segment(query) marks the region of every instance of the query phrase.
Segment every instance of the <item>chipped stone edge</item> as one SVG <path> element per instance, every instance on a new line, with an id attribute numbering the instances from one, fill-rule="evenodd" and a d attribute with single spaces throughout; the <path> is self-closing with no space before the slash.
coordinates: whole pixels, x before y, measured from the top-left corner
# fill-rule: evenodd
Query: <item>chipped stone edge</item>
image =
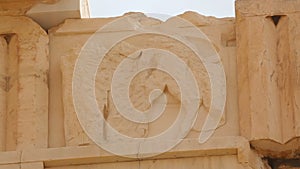
<path id="1" fill-rule="evenodd" d="M 50 167 L 70 165 L 78 165 L 103 163 L 112 162 L 122 162 L 135 161 L 138 159 L 134 159 L 116 156 L 105 151 L 94 145 L 89 145 L 91 146 L 74 147 L 50 148 L 46 149 L 39 149 L 25 150 L 21 152 L 8 152 L 0 153 L 0 166 L 6 164 L 40 163 L 44 163 L 45 167 Z M 148 158 L 142 160 L 167 159 L 182 158 L 193 157 L 216 156 L 237 155 L 238 162 L 245 166 L 252 166 L 257 165 L 257 160 L 259 159 L 255 153 L 251 151 L 249 143 L 245 138 L 239 136 L 235 137 L 224 137 L 214 138 L 203 144 L 199 144 L 197 139 L 184 139 L 181 144 L 180 144 L 170 151 L 155 157 Z M 251 162 L 251 160 L 255 160 L 255 162 Z"/>

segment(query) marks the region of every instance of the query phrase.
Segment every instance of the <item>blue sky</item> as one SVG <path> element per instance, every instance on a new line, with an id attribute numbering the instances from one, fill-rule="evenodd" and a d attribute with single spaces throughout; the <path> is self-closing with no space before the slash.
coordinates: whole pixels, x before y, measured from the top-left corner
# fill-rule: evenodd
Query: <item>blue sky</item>
<path id="1" fill-rule="evenodd" d="M 107 17 L 118 16 L 122 15 L 127 12 L 135 12 L 152 13 L 156 13 L 170 15 L 172 16 L 180 14 L 186 11 L 195 11 L 201 14 L 209 16 L 224 17 L 234 17 L 234 0 L 89 0 L 91 13 L 92 17 Z"/>

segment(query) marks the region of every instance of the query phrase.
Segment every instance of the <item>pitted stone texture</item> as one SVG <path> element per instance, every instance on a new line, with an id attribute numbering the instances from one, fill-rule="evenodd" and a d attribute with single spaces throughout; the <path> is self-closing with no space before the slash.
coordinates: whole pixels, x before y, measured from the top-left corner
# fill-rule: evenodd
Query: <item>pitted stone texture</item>
<path id="1" fill-rule="evenodd" d="M 141 72 L 133 81 L 130 87 L 131 101 L 139 110 L 146 110 L 149 106 L 148 100 L 149 92 L 156 87 L 164 90 L 167 85 L 166 92 L 170 103 L 164 116 L 155 123 L 151 124 L 136 124 L 122 118 L 118 113 L 114 107 L 111 97 L 107 97 L 107 92 L 109 95 L 111 76 L 114 69 L 122 59 L 138 49 L 151 46 L 172 51 L 188 63 L 195 75 L 204 99 L 200 111 L 199 116 L 193 128 L 187 137 L 194 138 L 198 137 L 210 105 L 210 84 L 205 69 L 200 61 L 182 44 L 170 38 L 156 35 L 143 35 L 130 38 L 116 45 L 105 57 L 103 63 L 99 67 L 96 80 L 96 92 L 99 108 L 100 110 L 107 109 L 107 116 L 108 122 L 120 132 L 127 135 L 137 137 L 144 137 L 156 135 L 170 126 L 176 117 L 180 104 L 178 88 L 171 77 L 158 70 Z M 50 48 L 54 51 L 51 55 L 52 64 L 52 71 L 57 73 L 50 73 L 50 88 L 53 88 L 52 92 L 58 93 L 50 97 L 51 110 L 58 109 L 58 104 L 60 111 L 50 111 L 50 118 L 56 119 L 61 122 L 50 128 L 50 134 L 52 129 L 60 132 L 54 133 L 51 140 L 57 144 L 71 146 L 93 144 L 83 131 L 78 121 L 73 105 L 72 92 L 71 88 L 72 84 L 72 76 L 75 62 L 83 45 L 94 32 L 102 26 L 117 18 L 110 18 L 106 19 L 74 20 L 68 20 L 58 28 L 50 30 L 50 37 L 51 39 Z M 220 21 L 215 18 L 206 18 L 195 13 L 187 13 L 180 16 L 198 26 L 202 31 L 206 33 L 219 53 L 224 66 L 227 78 L 227 89 L 229 90 L 227 100 L 226 112 L 215 135 L 219 136 L 238 135 L 238 128 L 236 99 L 237 93 L 236 89 L 235 64 L 235 40 L 234 23 L 233 19 L 228 18 Z M 147 25 L 158 25 L 162 23 L 155 19 L 148 18 L 141 14 L 134 14 L 140 17 L 140 23 Z M 59 84 L 51 83 L 51 79 L 63 79 Z M 54 140 L 56 134 L 60 134 L 60 143 Z M 182 31 L 188 31 L 189 28 L 182 28 Z M 58 73 L 62 71 L 62 76 Z M 61 92 L 61 96 L 57 94 Z M 60 119 L 64 119 L 63 123 Z"/>
<path id="2" fill-rule="evenodd" d="M 254 147 L 264 154 L 277 157 L 280 156 L 286 158 L 288 151 L 288 157 L 295 158 L 299 156 L 291 152 L 299 151 L 299 131 L 300 125 L 299 103 L 300 105 L 299 62 L 300 57 L 299 46 L 300 46 L 299 37 L 300 17 L 299 0 L 293 1 L 268 1 L 256 0 L 253 2 L 241 0 L 237 2 L 237 48 L 239 95 L 239 105 L 241 134 L 249 139 Z M 283 154 L 281 150 L 285 150 Z"/>
<path id="3" fill-rule="evenodd" d="M 60 0 L 0 0 L 0 15 L 24 15 L 26 12 L 27 11 L 36 4 L 41 3 L 52 4 L 57 2 Z"/>
<path id="4" fill-rule="evenodd" d="M 5 77 L 5 93 L 1 96 L 6 98 L 6 103 L 4 104 L 0 107 L 1 117 L 5 117 L 2 121 L 6 124 L 1 123 L 1 131 L 6 131 L 1 135 L 6 139 L 2 139 L 2 143 L 1 147 L 7 151 L 20 150 L 31 148 L 46 148 L 48 144 L 48 70 L 49 66 L 48 57 L 48 36 L 41 27 L 28 18 L 24 17 L 20 17 L 0 16 L 0 22 L 5 24 L 0 24 L 0 36 L 3 44 L 0 50 L 2 50 L 1 57 L 4 61 L 5 65 L 1 72 L 2 78 Z M 2 111 L 4 110 L 3 106 L 5 107 L 6 111 Z"/>

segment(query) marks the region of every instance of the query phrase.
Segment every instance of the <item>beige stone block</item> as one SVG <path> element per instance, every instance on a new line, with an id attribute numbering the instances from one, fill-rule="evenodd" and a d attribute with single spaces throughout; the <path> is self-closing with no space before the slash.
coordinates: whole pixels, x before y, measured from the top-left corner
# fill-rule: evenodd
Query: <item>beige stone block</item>
<path id="1" fill-rule="evenodd" d="M 82 145 L 93 144 L 83 131 L 78 121 L 73 105 L 73 99 L 71 94 L 72 78 L 75 62 L 79 54 L 81 48 L 91 35 L 100 27 L 117 18 L 107 18 L 109 19 L 68 20 L 59 27 L 50 30 L 50 47 L 51 51 L 50 86 L 50 90 L 56 94 L 50 94 L 50 113 L 49 118 L 58 120 L 59 124 L 50 124 L 51 141 L 54 147 L 61 145 L 73 146 Z M 118 64 L 123 57 L 117 54 L 127 55 L 140 48 L 148 47 L 151 43 L 153 47 L 171 50 L 187 62 L 191 63 L 201 87 L 201 92 L 204 93 L 204 103 L 194 128 L 190 133 L 188 137 L 193 138 L 197 138 L 203 124 L 203 120 L 206 116 L 209 108 L 210 102 L 209 84 L 205 70 L 201 64 L 184 46 L 169 39 L 161 37 L 142 36 L 133 38 L 125 42 L 115 46 L 113 50 L 108 54 L 108 58 L 114 56 L 114 60 L 104 60 L 105 64 L 100 65 L 100 69 L 107 70 L 98 73 L 96 83 L 98 86 L 96 92 L 100 110 L 107 102 L 112 102 L 111 97 L 107 97 L 107 90 L 109 90 L 112 72 L 112 68 Z M 199 26 L 203 32 L 207 34 L 220 54 L 225 70 L 227 78 L 227 89 L 229 90 L 227 100 L 226 112 L 215 135 L 218 136 L 235 136 L 239 135 L 237 109 L 237 92 L 236 71 L 235 46 L 235 36 L 234 23 L 232 19 L 219 20 L 215 18 L 206 18 L 195 13 L 187 13 L 181 16 L 181 17 Z M 178 105 L 178 89 L 172 80 L 167 80 L 168 88 L 173 96 L 168 99 L 174 100 L 174 105 L 170 107 L 169 114 L 164 116 L 161 121 L 149 125 L 149 126 L 132 124 L 127 121 L 122 119 L 118 114 L 113 104 L 110 103 L 108 120 L 110 124 L 117 128 L 121 133 L 136 137 L 139 137 L 155 135 L 168 127 L 172 119 L 176 118 L 176 112 Z M 131 89 L 133 93 L 132 98 L 133 104 L 143 111 L 148 106 L 147 99 L 148 93 L 155 87 L 164 89 L 160 79 L 169 78 L 158 71 L 154 71 L 148 81 L 142 79 L 148 76 L 146 72 L 135 79 Z M 161 24 L 160 21 L 148 18 L 138 13 L 141 18 L 141 23 L 145 24 L 154 25 Z M 160 38 L 169 43 L 158 43 L 154 41 Z M 112 40 L 114 30 L 108 36 L 107 40 Z M 182 28 L 182 32 L 187 32 L 190 28 Z M 145 91 L 139 86 L 148 86 Z M 59 135 L 59 142 L 58 144 L 55 135 Z M 149 42 L 144 41 L 149 38 Z M 127 29 L 125 27 L 119 29 Z"/>
<path id="2" fill-rule="evenodd" d="M 19 104 L 18 93 L 19 88 L 18 79 L 19 70 L 18 65 L 19 59 L 17 50 L 18 46 L 18 39 L 16 35 L 12 35 L 7 37 L 9 39 L 8 50 L 8 56 L 6 68 L 7 69 L 6 73 L 7 79 L 6 83 L 7 87 L 6 96 L 7 100 L 6 105 L 7 112 L 6 113 L 7 118 L 6 121 L 6 151 L 12 151 L 16 150 L 18 133 L 17 134 L 18 126 L 17 128 L 18 122 L 18 108 Z"/>
<path id="3" fill-rule="evenodd" d="M 212 156 L 210 157 L 204 157 L 182 158 L 173 159 L 157 160 L 148 160 L 136 162 L 127 162 L 115 163 L 111 163 L 92 165 L 67 166 L 65 167 L 52 167 L 49 169 L 83 169 L 87 168 L 92 169 L 104 168 L 108 169 L 112 169 L 116 168 L 121 169 L 125 169 L 130 168 L 135 169 L 139 168 L 140 169 L 146 169 L 150 168 L 163 169 L 167 168 L 182 169 L 186 168 L 193 169 L 221 169 L 219 168 L 226 169 L 247 169 L 245 168 L 251 169 L 238 163 L 235 157 L 236 156 Z"/>
<path id="4" fill-rule="evenodd" d="M 166 153 L 153 157 L 145 159 L 145 161 L 149 160 L 158 162 L 158 167 L 166 166 L 174 166 L 173 163 L 161 164 L 162 161 L 181 161 L 179 165 L 190 165 L 189 159 L 195 158 L 198 163 L 202 159 L 210 159 L 211 165 L 207 164 L 206 168 L 213 167 L 222 158 L 223 163 L 227 163 L 240 168 L 251 168 L 255 169 L 264 168 L 264 164 L 257 154 L 251 151 L 248 141 L 241 137 L 221 137 L 219 138 L 214 138 L 203 144 L 199 144 L 197 139 L 186 139 L 172 150 Z M 117 156 L 109 153 L 93 145 L 92 146 L 70 147 L 58 148 L 25 150 L 22 154 L 21 163 L 27 163 L 44 162 L 46 168 L 50 168 L 54 167 L 61 168 L 68 166 L 67 168 L 85 167 L 97 167 L 109 165 L 107 167 L 113 166 L 122 168 L 123 165 L 130 162 L 130 166 L 134 168 L 135 163 L 139 163 L 136 159 Z"/>
<path id="5" fill-rule="evenodd" d="M 13 151 L 9 151 L 5 152 L 0 152 L 0 165 L 15 164 L 20 163 L 21 161 L 21 152 Z"/>
<path id="6" fill-rule="evenodd" d="M 44 165 L 43 162 L 37 162 L 33 163 L 21 163 L 21 169 L 44 169 Z"/>
<path id="7" fill-rule="evenodd" d="M 0 151 L 4 151 L 5 150 L 6 138 L 6 92 L 7 88 L 6 67 L 7 53 L 8 55 L 7 48 L 7 43 L 4 37 L 0 37 Z"/>
<path id="8" fill-rule="evenodd" d="M 290 0 L 237 0 L 235 4 L 237 15 L 250 16 L 258 16 L 279 15 L 283 15 L 295 13 L 300 11 L 300 1 L 298 0 L 288 1 Z"/>
<path id="9" fill-rule="evenodd" d="M 221 58 L 222 63 L 224 67 L 226 78 L 227 96 L 226 101 L 225 112 L 221 122 L 220 122 L 219 126 L 214 135 L 219 136 L 229 136 L 239 135 L 238 123 L 239 120 L 237 114 L 238 114 L 237 99 L 238 94 L 237 87 L 237 69 L 236 63 L 235 28 L 235 20 L 232 18 L 225 18 L 219 19 L 211 17 L 202 16 L 196 13 L 192 12 L 187 12 L 179 16 L 183 18 L 197 26 L 200 30 L 204 32 L 207 37 L 209 38 L 219 54 Z M 200 120 L 205 118 L 206 114 L 200 113 L 194 128 L 196 131 L 200 130 L 202 126 L 203 120 Z M 189 133 L 193 135 L 198 135 L 198 132 Z"/>
<path id="10" fill-rule="evenodd" d="M 20 165 L 18 164 L 13 164 L 9 165 L 0 165 L 0 169 L 20 169 Z"/>
<path id="11" fill-rule="evenodd" d="M 49 67 L 48 56 L 48 36 L 42 28 L 31 20 L 25 17 L 19 17 L 1 16 L 0 21 L 7 24 L 0 25 L 0 34 L 6 37 L 7 47 L 7 51 L 5 71 L 6 83 L 6 119 L 5 150 L 9 151 L 20 150 L 27 148 L 40 147 L 47 147 L 48 125 L 48 88 L 47 75 Z"/>
<path id="12" fill-rule="evenodd" d="M 56 26 L 61 23 L 66 19 L 73 18 L 89 18 L 90 16 L 88 1 L 89 0 L 61 0 L 56 3 L 52 4 L 43 4 L 41 3 L 34 6 L 29 10 L 26 13 L 27 16 L 30 17 L 40 24 L 44 29 L 48 29 L 52 27 Z"/>
<path id="13" fill-rule="evenodd" d="M 0 3 L 0 15 L 16 16 L 21 15 L 25 15 L 26 11 L 32 7 L 36 4 L 39 3 L 43 3 L 52 4 L 57 2 L 60 0 L 1 0 Z"/>
<path id="14" fill-rule="evenodd" d="M 98 68 L 95 85 L 97 103 L 107 122 L 120 133 L 128 136 L 141 138 L 155 136 L 169 128 L 178 116 L 181 101 L 179 88 L 174 79 L 170 78 L 168 74 L 158 70 L 149 70 L 139 73 L 131 82 L 129 89 L 130 102 L 141 112 L 150 108 L 149 95 L 153 89 L 161 89 L 166 96 L 168 103 L 162 116 L 155 121 L 147 124 L 138 124 L 123 118 L 118 111 L 111 95 L 111 84 L 113 73 L 122 60 L 138 50 L 151 47 L 169 51 L 175 54 L 190 67 L 195 76 L 202 98 L 197 119 L 186 137 L 179 144 L 163 154 L 145 159 L 137 159 L 118 156 L 102 149 L 89 138 L 80 125 L 73 105 L 72 80 L 76 61 L 84 44 L 98 29 L 115 20 L 124 17 L 89 19 L 67 19 L 89 17 L 87 0 L 9 0 L 0 0 L 0 24 L 0 39 L 0 169 L 49 169 L 144 168 L 161 168 L 246 169 L 271 169 L 268 163 L 274 168 L 298 168 L 300 136 L 300 77 L 299 73 L 300 63 L 300 0 L 236 0 L 236 20 L 232 18 L 219 19 L 212 17 L 206 17 L 193 12 L 188 12 L 178 16 L 193 24 L 206 34 L 220 55 L 226 76 L 227 92 L 225 112 L 212 137 L 203 144 L 199 143 L 198 138 L 211 105 L 211 86 L 208 75 L 203 64 L 187 46 L 169 37 L 153 34 L 146 34 L 130 37 L 118 43 L 108 52 Z M 189 34 L 185 38 L 199 41 L 192 33 L 193 29 L 171 18 L 165 23 L 156 19 L 147 17 L 141 13 L 128 13 L 146 28 L 168 26 L 184 34 Z M 137 23 L 132 23 L 130 18 L 116 28 L 101 33 L 105 38 L 104 44 L 115 41 L 121 33 L 123 35 L 136 30 Z M 206 50 L 207 41 L 200 41 L 203 45 L 198 46 L 206 54 L 212 54 L 210 50 Z M 141 158 L 148 155 L 138 152 L 129 155 Z M 153 146 L 162 147 L 168 142 L 163 140 Z M 274 159 L 280 159 L 280 164 L 273 164 Z M 49 29 L 49 36 L 41 27 Z M 37 23 L 24 16 L 32 17 Z M 48 59 L 48 47 L 51 51 Z M 101 133 L 106 137 L 104 129 Z M 50 40 L 48 45 L 48 35 Z"/>
<path id="15" fill-rule="evenodd" d="M 299 147 L 295 145 L 299 143 L 297 137 L 299 137 L 298 129 L 299 123 L 299 100 L 299 73 L 299 68 L 298 64 L 299 56 L 299 22 L 299 13 L 295 3 L 299 3 L 299 1 L 274 1 L 254 6 L 260 1 L 256 1 L 248 7 L 250 1 L 237 1 L 237 52 L 239 100 L 241 135 L 248 138 L 256 149 L 271 156 L 291 157 L 298 156 L 291 152 L 298 151 Z M 258 10 L 266 12 L 261 15 Z M 286 153 L 281 152 L 284 148 Z M 272 149 L 269 145 L 273 145 Z"/>

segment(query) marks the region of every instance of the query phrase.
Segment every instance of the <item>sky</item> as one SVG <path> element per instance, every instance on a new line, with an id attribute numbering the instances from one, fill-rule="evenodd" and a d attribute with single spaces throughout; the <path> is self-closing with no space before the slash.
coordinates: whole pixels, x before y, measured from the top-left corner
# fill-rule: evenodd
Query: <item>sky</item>
<path id="1" fill-rule="evenodd" d="M 224 17 L 234 17 L 234 0 L 89 0 L 91 15 L 93 18 L 100 17 L 109 17 L 118 16 L 122 15 L 127 12 L 133 12 L 154 13 L 173 16 L 183 13 L 186 11 L 194 11 L 204 15 L 210 16 L 214 16 L 219 18 Z"/>

